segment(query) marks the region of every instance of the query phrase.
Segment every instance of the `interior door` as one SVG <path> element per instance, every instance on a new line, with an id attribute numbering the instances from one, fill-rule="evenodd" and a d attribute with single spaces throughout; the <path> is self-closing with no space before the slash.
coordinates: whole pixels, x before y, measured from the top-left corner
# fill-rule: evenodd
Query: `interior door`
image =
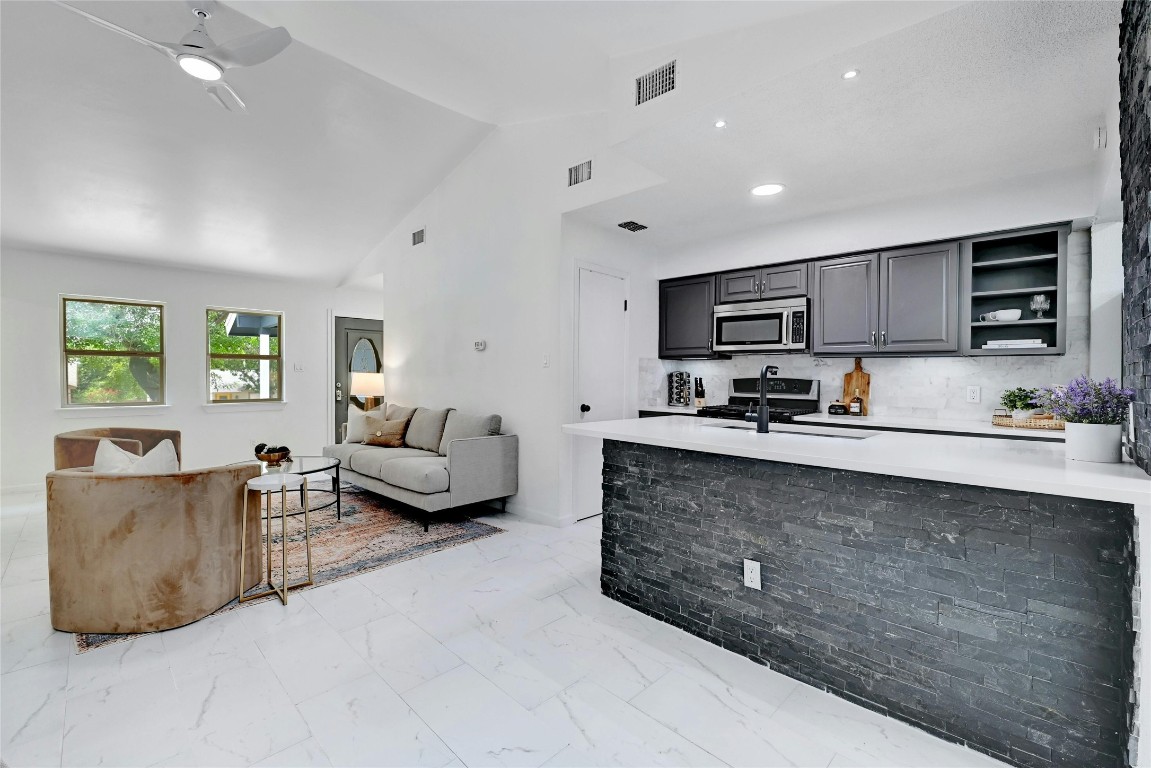
<path id="1" fill-rule="evenodd" d="M 576 414 L 580 422 L 624 419 L 627 397 L 626 280 L 620 277 L 581 267 L 579 274 L 577 313 Z M 602 513 L 602 439 L 575 437 L 573 441 L 573 512 L 578 520 Z"/>
<path id="2" fill-rule="evenodd" d="M 347 410 L 349 401 L 355 402 L 358 407 L 364 408 L 363 399 L 347 395 L 351 372 L 380 372 L 382 368 L 383 337 L 381 320 L 335 317 L 335 368 L 334 372 L 335 390 L 335 418 L 334 431 L 336 442 L 340 441 L 342 426 L 347 420 Z"/>

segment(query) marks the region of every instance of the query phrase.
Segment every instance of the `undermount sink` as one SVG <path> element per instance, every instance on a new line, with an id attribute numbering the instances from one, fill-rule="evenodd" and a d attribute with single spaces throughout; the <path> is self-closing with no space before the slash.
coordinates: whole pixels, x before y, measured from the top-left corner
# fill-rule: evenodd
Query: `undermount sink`
<path id="1" fill-rule="evenodd" d="M 826 432 L 808 428 L 789 425 L 783 428 L 773 427 L 768 434 L 774 435 L 806 436 L 850 440 L 862 440 L 875 436 L 876 432 L 856 432 L 852 434 L 841 432 Z M 718 429 L 728 429 L 755 432 L 756 426 L 752 424 L 733 423 L 729 424 L 706 424 L 703 428 Z"/>

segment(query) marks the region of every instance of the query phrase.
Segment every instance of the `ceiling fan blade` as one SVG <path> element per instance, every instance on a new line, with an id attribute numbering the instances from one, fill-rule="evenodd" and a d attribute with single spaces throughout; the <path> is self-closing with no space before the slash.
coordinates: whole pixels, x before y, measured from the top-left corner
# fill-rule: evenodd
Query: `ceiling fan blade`
<path id="1" fill-rule="evenodd" d="M 234 90 L 225 82 L 221 80 L 213 82 L 205 82 L 204 85 L 207 92 L 219 105 L 228 111 L 246 113 L 246 105 Z"/>
<path id="2" fill-rule="evenodd" d="M 148 39 L 140 35 L 66 3 L 56 0 L 58 5 L 72 12 L 85 18 L 91 22 L 108 30 L 117 33 L 154 50 L 170 58 L 174 58 L 176 53 L 173 49 L 165 45 Z"/>
<path id="3" fill-rule="evenodd" d="M 276 27 L 240 37 L 204 52 L 204 56 L 216 62 L 224 68 L 251 66 L 264 62 L 278 54 L 291 43 L 292 38 L 284 27 Z"/>

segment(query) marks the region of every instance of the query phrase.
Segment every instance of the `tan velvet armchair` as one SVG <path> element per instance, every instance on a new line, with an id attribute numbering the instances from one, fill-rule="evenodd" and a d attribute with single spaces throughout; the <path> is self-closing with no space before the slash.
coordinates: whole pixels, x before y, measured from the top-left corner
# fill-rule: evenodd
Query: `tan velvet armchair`
<path id="1" fill-rule="evenodd" d="M 51 619 L 54 628 L 69 632 L 124 633 L 146 632 L 178 627 L 205 617 L 234 599 L 238 593 L 241 520 L 247 480 L 260 474 L 259 464 L 252 463 L 156 475 L 96 474 L 87 467 L 60 468 L 46 475 Z M 257 585 L 263 576 L 258 495 L 249 498 L 245 572 L 252 575 L 245 589 Z M 166 437 L 179 447 L 179 432 L 155 430 L 164 437 L 139 434 L 149 430 L 128 430 L 141 445 L 153 445 Z M 58 437 L 56 458 L 85 455 L 76 442 L 61 449 Z M 74 432 L 59 437 L 74 441 Z M 101 430 L 85 430 L 85 437 Z"/>

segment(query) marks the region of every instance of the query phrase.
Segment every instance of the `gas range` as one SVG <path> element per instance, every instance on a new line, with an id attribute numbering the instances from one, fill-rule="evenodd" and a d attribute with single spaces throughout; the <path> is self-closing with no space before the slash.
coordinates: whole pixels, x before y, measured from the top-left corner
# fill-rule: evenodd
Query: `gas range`
<path id="1" fill-rule="evenodd" d="M 789 422 L 796 416 L 820 412 L 819 380 L 772 377 L 767 380 L 767 402 L 770 407 L 770 417 L 773 422 Z M 707 406 L 698 409 L 696 415 L 702 417 L 744 421 L 748 414 L 755 414 L 759 401 L 759 378 L 737 378 L 730 381 L 728 404 Z"/>

